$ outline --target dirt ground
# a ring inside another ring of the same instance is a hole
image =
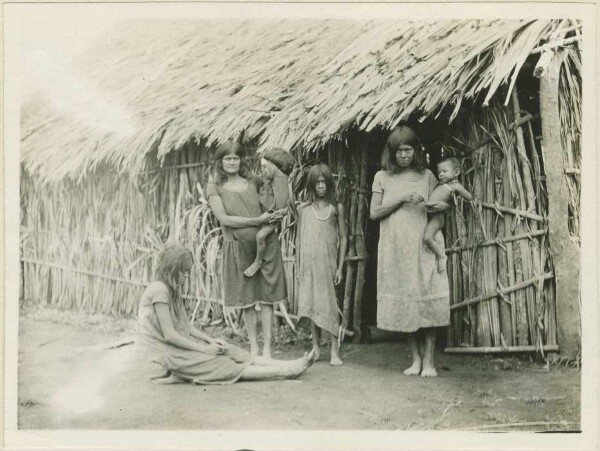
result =
[[[230,386],[154,385],[147,380],[147,375],[156,371],[158,366],[147,361],[134,344],[108,349],[111,345],[132,340],[132,320],[116,320],[105,317],[67,313],[38,308],[21,313],[19,336],[19,429],[189,429],[193,430],[236,429],[285,429],[308,430],[328,429],[413,430],[453,429],[500,430],[579,430],[580,370],[559,365],[548,366],[520,357],[461,356],[438,354],[438,378],[405,377],[402,372],[410,360],[407,344],[400,341],[386,341],[361,345],[345,344],[343,350],[344,366],[336,368],[329,367],[326,355],[298,380],[258,382],[241,382]],[[309,345],[304,339],[298,342],[276,347],[276,358],[298,358]]]

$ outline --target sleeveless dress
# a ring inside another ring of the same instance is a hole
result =
[[[336,208],[330,205],[328,218],[324,220],[317,218],[313,210],[312,203],[300,209],[299,214],[299,236],[298,251],[299,255],[298,268],[299,283],[298,288],[298,317],[311,319],[318,327],[327,331],[336,337],[339,335],[340,315],[334,284],[334,280],[337,267],[338,239],[338,221]],[[327,217],[327,214],[319,212],[319,216]]]
[[[165,342],[162,330],[154,306],[158,303],[163,303],[169,305],[173,326],[178,333],[192,340],[198,341],[190,335],[190,322],[182,308],[179,312],[174,306],[171,291],[162,281],[154,281],[145,290],[141,299],[138,312],[138,321],[139,343],[142,350],[152,356],[153,360],[177,376],[197,384],[230,384],[236,382],[251,361],[251,357],[249,353],[242,349],[230,344],[224,354],[220,355],[206,354],[202,352],[180,348]]]
[[[421,328],[448,326],[449,322],[449,288],[447,272],[438,273],[436,257],[423,242],[424,233],[427,222],[427,213],[424,204],[403,204],[393,213],[380,221],[380,236],[378,246],[377,291],[377,327],[385,330],[405,332],[414,332]],[[382,205],[407,193],[417,192],[427,201],[430,193],[438,182],[429,170],[425,170],[423,178],[413,181],[404,181],[393,175],[381,170],[375,175],[372,190],[383,194]],[[443,234],[439,230],[435,237],[436,241],[444,246]]]
[[[280,246],[276,234],[268,234],[263,263],[260,270],[252,277],[244,276],[243,271],[254,262],[256,255],[256,235],[260,227],[251,227],[235,228],[222,226],[223,240],[223,276],[224,306],[229,307],[245,308],[253,306],[258,303],[267,303],[272,304],[286,299],[286,285]],[[242,192],[236,192],[209,182],[206,189],[207,197],[219,196],[223,203],[225,211],[228,215],[251,218],[260,216],[262,212],[259,196],[259,190],[262,183],[260,177],[254,176],[248,181],[247,189]]]

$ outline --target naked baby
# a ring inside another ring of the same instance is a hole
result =
[[[291,198],[288,177],[291,173],[296,162],[293,156],[288,152],[282,149],[274,148],[266,151],[261,154],[261,174],[263,179],[263,183],[260,190],[260,200],[263,211],[274,212],[279,212],[282,217],[287,209]],[[245,277],[253,277],[261,268],[266,245],[266,237],[277,230],[277,224],[266,224],[261,227],[256,236],[257,248],[256,259],[244,272]]]
[[[444,227],[445,218],[444,217],[445,212],[450,209],[454,202],[455,196],[460,196],[468,201],[472,200],[472,196],[458,180],[461,170],[461,166],[459,160],[454,157],[448,157],[438,163],[438,175],[440,183],[429,196],[429,200],[424,205],[431,210],[428,216],[428,222],[424,234],[424,242],[435,254],[437,258],[437,266],[438,272],[443,272],[446,268],[446,260],[445,250],[443,246],[435,240],[436,233]],[[435,205],[435,211],[432,209]]]

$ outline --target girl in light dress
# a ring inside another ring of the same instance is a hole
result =
[[[340,315],[335,288],[343,280],[343,266],[347,245],[343,205],[336,202],[334,178],[328,166],[324,164],[317,164],[310,169],[307,176],[307,186],[308,202],[300,206],[299,215],[299,276],[298,315],[300,319],[305,318],[310,320],[313,351],[317,360],[320,355],[320,340],[321,330],[325,330],[331,337],[331,353],[330,364],[336,366],[344,364],[339,355],[341,338]]]
[[[151,359],[163,366],[163,372],[150,378],[157,384],[169,384],[187,382],[198,384],[230,384],[240,380],[264,380],[282,378],[294,378],[299,376],[314,362],[314,353],[305,354],[303,358],[286,361],[253,355],[242,349],[225,341],[213,338],[193,326],[186,313],[183,303],[183,288],[189,278],[193,263],[191,251],[179,245],[169,245],[161,252],[156,271],[155,280],[147,287],[142,296],[139,308],[138,319],[140,336],[138,341]]]

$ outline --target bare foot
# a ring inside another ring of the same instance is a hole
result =
[[[179,377],[175,375],[172,374],[168,377],[153,380],[152,383],[160,385],[175,384],[186,382],[185,379]]]
[[[289,369],[289,374],[291,378],[296,378],[302,374],[314,363],[315,359],[315,354],[313,349],[309,353],[305,353],[303,357],[299,359],[293,361],[294,365]]]
[[[339,356],[333,356],[333,354],[330,360],[330,365],[333,366],[339,366],[343,365],[343,361],[341,360]]]
[[[415,362],[412,366],[406,369],[403,373],[408,376],[419,375],[421,372],[421,363],[419,362]]]
[[[261,266],[261,262],[259,262],[255,261],[254,263],[245,270],[243,274],[247,277],[251,277],[253,276],[260,270]]]
[[[170,371],[165,369],[160,373],[156,375],[149,376],[149,380],[153,380],[165,378],[169,377],[171,374],[171,372]]]
[[[318,347],[313,347],[312,350],[313,353],[314,351],[314,360],[315,362],[319,360],[320,358],[320,348]]]
[[[435,377],[437,376],[437,372],[435,368],[433,367],[424,367],[421,373],[421,377]]]
[[[445,255],[443,258],[439,258],[437,261],[437,269],[439,273],[443,273],[446,269],[446,266],[447,258]]]
[[[316,360],[316,354],[313,349],[312,351],[307,354],[305,352],[304,361],[304,370],[308,369]]]

